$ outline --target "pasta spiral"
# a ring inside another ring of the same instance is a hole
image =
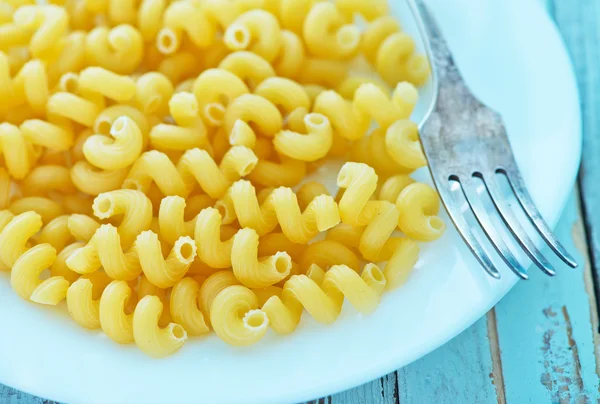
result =
[[[342,265],[337,265],[332,267],[326,272],[316,265],[311,267],[308,275],[294,275],[284,284],[281,298],[274,296],[268,299],[261,309],[268,315],[271,328],[280,334],[287,334],[293,332],[300,321],[303,308],[316,320],[322,323],[329,324],[335,321],[341,312],[344,297],[360,312],[367,314],[375,310],[380,301],[380,296],[386,285],[386,279],[380,269],[375,264],[367,264],[359,276],[352,268]]]
[[[336,225],[340,220],[337,205],[332,197],[328,195],[318,195],[301,213],[296,194],[289,188],[281,187],[274,190],[268,195],[263,203],[259,203],[254,186],[249,181],[241,180],[233,184],[222,201],[222,205],[230,218],[236,217],[242,227],[255,229],[260,236],[269,233],[279,224],[284,234],[293,242],[305,244],[319,233]]]

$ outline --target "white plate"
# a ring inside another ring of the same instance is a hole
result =
[[[270,334],[259,344],[250,348],[237,349],[226,345],[214,337],[192,339],[174,356],[161,360],[150,359],[133,346],[119,346],[100,333],[81,330],[60,310],[54,311],[25,302],[11,291],[6,277],[0,278],[0,382],[40,396],[72,403],[142,402],[146,403],[189,402],[296,402],[321,396],[354,386],[392,371],[426,354],[455,336],[491,308],[516,282],[515,277],[505,271],[500,281],[489,278],[473,259],[454,230],[450,229],[441,241],[422,247],[422,258],[409,281],[403,288],[385,296],[378,311],[365,318],[346,306],[339,321],[329,327],[318,325],[306,316],[295,334],[283,338]],[[430,4],[470,85],[481,98],[504,115],[517,159],[534,198],[545,217],[554,224],[574,183],[580,155],[581,141],[577,91],[570,62],[555,28],[536,0],[430,0]],[[396,11],[409,31],[416,32],[402,0],[396,0]]]

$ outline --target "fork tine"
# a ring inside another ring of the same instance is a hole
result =
[[[472,177],[465,179],[461,179],[460,183],[465,196],[477,220],[488,238],[501,257],[513,272],[522,279],[528,279],[528,275],[525,268],[519,262],[507,246],[500,232],[494,226],[490,217],[491,212],[483,206],[480,195],[478,195],[476,188],[477,185]]]
[[[500,216],[514,237],[530,258],[542,271],[553,277],[556,273],[552,265],[541,253],[537,248],[516,218],[512,209],[508,206],[507,201],[500,190],[494,174],[486,177],[481,177],[487,189],[489,195]]]
[[[460,203],[452,193],[461,192],[459,188],[455,191],[450,190],[448,184],[439,181],[435,181],[438,192],[451,219],[455,225],[464,241],[488,274],[494,278],[499,279],[500,275],[498,271],[495,267],[488,254],[474,235],[469,224],[461,211]]]
[[[542,217],[532,200],[528,192],[518,169],[512,169],[510,170],[502,169],[497,171],[505,175],[521,206],[532,223],[545,241],[561,260],[571,267],[575,269],[578,265],[574,258],[570,255],[553,233],[549,226]]]

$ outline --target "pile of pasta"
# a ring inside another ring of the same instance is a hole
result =
[[[409,119],[418,97],[417,88],[429,78],[427,58],[416,53],[414,41],[402,30],[383,0],[140,0],[58,0],[52,1],[2,0],[0,7],[0,269],[10,272],[10,285],[21,298],[43,305],[57,305],[65,300],[71,318],[86,329],[99,329],[119,344],[134,343],[149,356],[166,356],[178,350],[189,336],[203,336],[212,330],[227,343],[247,346],[260,340],[270,328],[281,335],[295,331],[305,310],[321,324],[336,321],[345,299],[363,314],[375,309],[383,292],[404,284],[419,256],[418,242],[435,240],[444,232],[436,191],[407,175],[426,164],[419,142],[417,126]],[[304,179],[333,160],[344,162],[337,176],[338,193],[332,196],[321,183]],[[369,74],[350,75],[368,67]]]

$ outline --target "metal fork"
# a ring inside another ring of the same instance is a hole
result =
[[[526,268],[517,259],[506,244],[510,233],[533,262],[545,273],[551,276],[556,275],[553,266],[540,252],[517,219],[498,181],[499,176],[505,176],[515,197],[525,214],[545,241],[561,260],[574,269],[578,265],[552,232],[534,204],[527,190],[514,158],[501,116],[478,100],[468,88],[455,64],[450,51],[435,21],[421,0],[408,0],[419,27],[432,68],[432,82],[434,90],[434,100],[420,129],[420,138],[434,182],[451,219],[470,249],[489,275],[495,278],[501,277],[490,257],[474,234],[471,226],[461,207],[466,200],[479,225],[493,246],[511,270],[522,279],[528,279]],[[505,226],[494,226],[493,216],[500,217]]]

